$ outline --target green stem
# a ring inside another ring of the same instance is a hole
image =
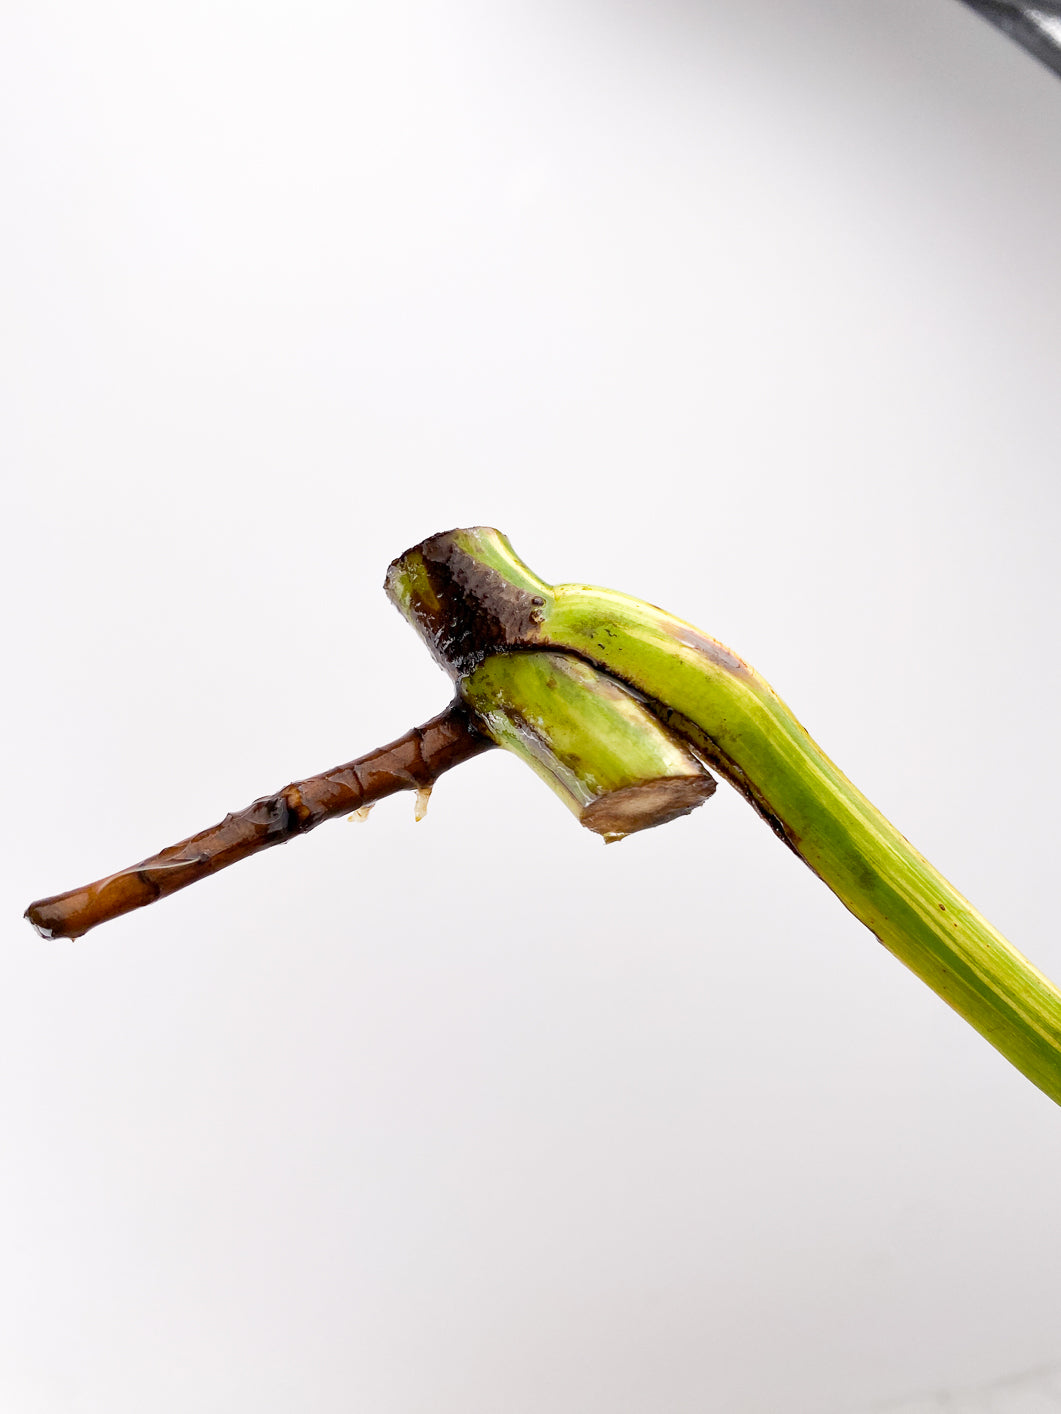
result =
[[[547,648],[576,654],[645,697],[662,720],[689,740],[748,800],[878,939],[1050,1097],[1061,1104],[1061,992],[1009,943],[884,817],[834,765],[764,680],[729,650],[683,621],[623,594],[583,585],[548,586],[531,573],[497,531],[478,529],[433,537],[392,565],[387,590],[457,679],[475,669],[477,653]]]
[[[716,783],[686,743],[610,677],[570,654],[538,652],[495,654],[458,684],[462,699],[474,713],[480,729],[497,744],[515,753],[548,784],[585,827],[611,841],[687,814],[714,793]]]

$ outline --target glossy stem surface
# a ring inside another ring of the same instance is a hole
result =
[[[393,563],[387,590],[455,678],[475,669],[478,640],[491,652],[548,648],[573,653],[641,694],[662,720],[689,740],[701,755],[741,792],[779,835],[885,945],[1051,1098],[1061,1104],[1061,992],[994,928],[890,823],[831,761],[766,682],[731,651],[682,620],[621,593],[580,584],[548,585],[529,570],[498,531],[479,527],[432,537]]]
[[[305,833],[329,819],[348,814],[404,789],[427,791],[440,774],[494,745],[479,731],[465,705],[457,700],[438,716],[387,745],[325,773],[288,786],[274,795],[263,797],[219,823],[132,866],[83,887],[34,902],[25,915],[42,936],[77,938],[100,924],[151,903],[252,855]]]

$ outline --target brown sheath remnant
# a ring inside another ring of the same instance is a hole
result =
[[[42,936],[77,938],[100,924],[166,896],[255,853],[307,832],[326,820],[358,810],[400,790],[426,790],[444,772],[494,745],[478,730],[467,707],[458,699],[439,715],[387,745],[321,775],[291,784],[275,795],[260,798],[245,809],[142,862],[78,889],[34,902],[24,914]]]

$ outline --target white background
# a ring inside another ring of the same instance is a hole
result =
[[[545,579],[601,582],[662,604],[730,644],[763,672],[857,785],[1044,970],[1061,978],[1057,896],[1061,83],[956,1],[412,0],[394,4],[11,0],[0,33],[0,156],[6,651],[0,1105],[0,1408],[13,1414],[360,1411],[383,1414],[842,1414],[939,1388],[972,1387],[1061,1361],[1061,1131],[1058,1110],[887,954],[727,788],[694,817],[605,849],[516,761],[492,752],[441,781],[424,824],[401,796],[360,826],[335,823],[74,943],[39,941],[19,916],[28,901],[128,864],[262,794],[385,742],[443,707],[450,687],[380,591],[387,561],[429,532],[495,523]]]

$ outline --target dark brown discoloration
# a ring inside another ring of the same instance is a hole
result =
[[[276,794],[256,800],[244,810],[138,864],[82,888],[32,903],[25,915],[44,936],[77,938],[101,923],[151,903],[258,852],[307,832],[329,818],[345,815],[401,790],[428,788],[442,773],[494,745],[479,732],[467,708],[458,700],[435,718],[382,748],[328,772],[291,785]]]
[[[683,645],[693,649],[709,661],[734,676],[746,678],[752,676],[751,669],[738,655],[721,643],[689,625],[683,624],[675,636]]]
[[[414,593],[409,606],[415,624],[436,660],[455,679],[470,673],[490,654],[517,646],[535,646],[540,638],[542,596],[517,587],[496,570],[480,562],[460,545],[458,537],[469,532],[449,531],[431,537],[391,562],[385,587],[392,599],[394,582],[417,556],[430,592]]]

